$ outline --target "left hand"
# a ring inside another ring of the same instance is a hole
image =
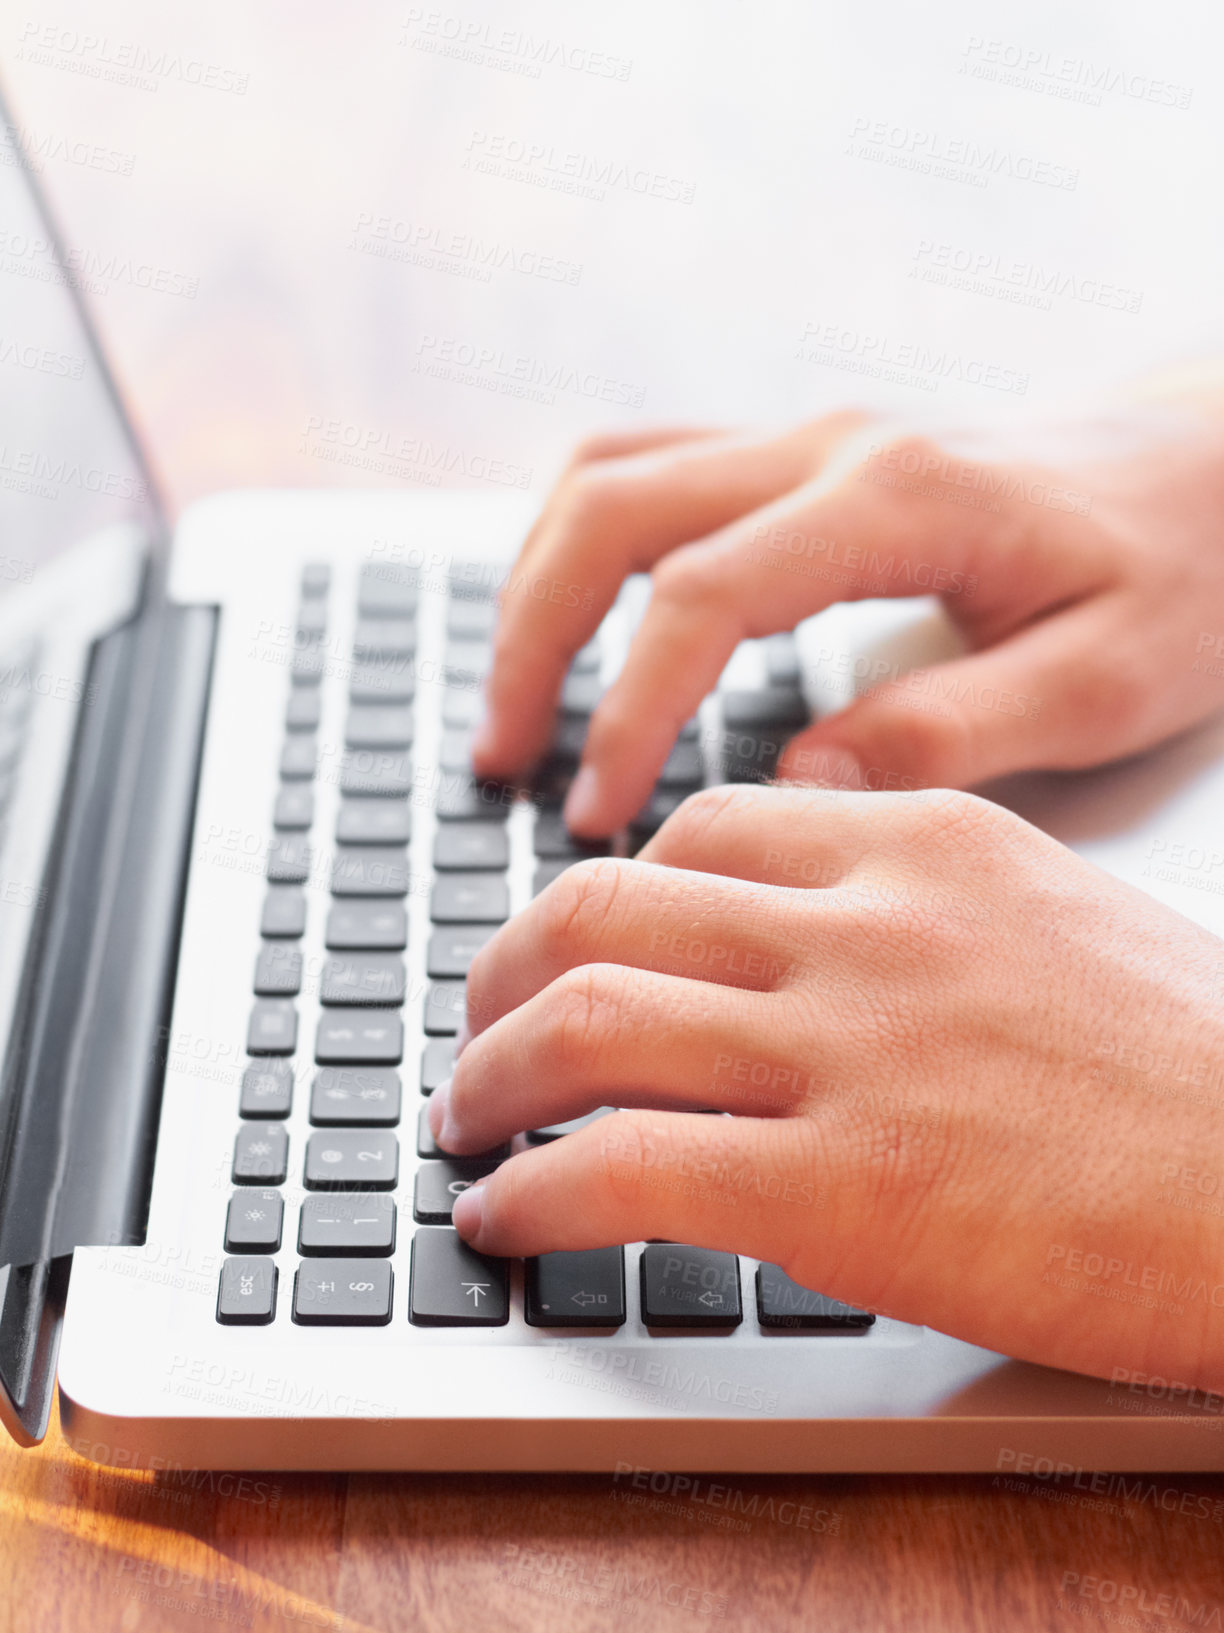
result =
[[[455,1203],[455,1226],[482,1252],[517,1256],[660,1237],[770,1260],[811,1289],[1019,1357],[1097,1374],[1133,1366],[1217,1390],[1224,1385],[1224,1220],[1168,1201],[1182,1171],[1224,1172],[1224,1142],[1211,1092],[1172,1097],[1159,1077],[1121,1068],[1158,1057],[1224,1081],[1223,946],[1213,937],[991,803],[960,793],[873,794],[738,787],[705,791],[687,800],[635,861],[601,860],[574,865],[480,951],[468,977],[469,1040],[429,1113],[440,1144],[458,1154],[479,1152],[519,1130],[565,1120],[609,1103],[628,1108],[547,1146],[516,1155]]]

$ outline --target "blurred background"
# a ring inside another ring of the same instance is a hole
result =
[[[1046,415],[1109,399],[1134,376],[1222,350],[1222,13],[1208,2],[1070,7],[1052,3],[839,6],[824,0],[630,0],[611,10],[543,0],[444,0],[452,9],[369,0],[358,7],[217,0],[191,9],[138,0],[13,0],[0,27],[0,57],[19,126],[56,207],[108,345],[175,505],[230,485],[512,486],[543,495],[572,441],[595,428],[669,421],[780,422],[853,401],[944,425]]]

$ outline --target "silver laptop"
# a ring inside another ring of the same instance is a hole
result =
[[[477,1257],[448,1225],[454,1197],[503,1152],[457,1164],[433,1149],[421,1113],[452,1055],[468,961],[497,926],[580,854],[557,814],[589,714],[641,609],[632,583],[567,680],[553,750],[528,798],[476,785],[465,766],[502,574],[528,519],[515,501],[459,494],[239,492],[197,504],[171,535],[11,129],[0,151],[0,1034],[4,1050],[0,1247],[0,1413],[26,1446],[45,1434],[57,1376],[63,1432],[78,1453],[105,1464],[152,1468],[507,1470],[665,1468],[777,1471],[1224,1468],[1224,1399],[1136,1373],[1103,1382],[1018,1362],[797,1288],[774,1267],[677,1243],[637,1243],[519,1263]],[[766,775],[787,732],[896,661],[919,662],[944,635],[928,603],[835,608],[791,637],[745,645],[673,755],[650,804],[615,846],[628,855],[695,786]],[[1220,932],[1224,911],[1192,857],[1219,857],[1224,735],[1218,722],[1140,761],[1081,778],[1029,779],[998,794],[1078,849]],[[516,1135],[515,1145],[567,1137],[564,1125]]]

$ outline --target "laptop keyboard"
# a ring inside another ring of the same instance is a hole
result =
[[[613,848],[574,840],[560,812],[603,681],[598,640],[577,655],[563,689],[553,745],[527,800],[473,780],[468,747],[490,661],[496,610],[492,597],[460,570],[451,577],[441,684],[417,689],[418,589],[410,574],[380,563],[362,568],[351,650],[330,664],[331,572],[326,563],[303,568],[274,806],[237,1118],[216,1317],[226,1325],[381,1326],[400,1318],[421,1327],[474,1328],[506,1325],[517,1303],[528,1326],[599,1334],[639,1316],[648,1332],[726,1333],[753,1314],[763,1331],[862,1333],[875,1317],[797,1286],[776,1266],[761,1265],[748,1289],[737,1256],[672,1242],[547,1254],[511,1274],[511,1262],[476,1254],[450,1226],[454,1198],[511,1152],[510,1142],[476,1158],[454,1159],[436,1148],[426,1115],[429,1094],[451,1071],[469,963],[511,913],[511,870],[529,850],[534,894],[575,862]],[[683,731],[647,803],[621,840],[620,850],[633,855],[686,796],[709,781],[760,781],[772,775],[781,747],[808,720],[792,638],[764,642],[765,686],[718,693],[720,729],[704,739],[696,720]],[[435,816],[427,879],[429,928],[423,960],[424,987],[409,980],[409,852],[423,787],[412,766],[420,709],[440,708],[437,768],[427,790]],[[330,861],[317,984],[320,1019],[307,1037],[299,1013],[316,901],[306,889],[321,853]],[[315,819],[324,721],[344,718],[334,833],[320,833]],[[528,1131],[513,1144],[540,1145],[608,1113],[605,1107],[571,1122]],[[309,1132],[299,1140],[288,1124],[300,1096],[307,1098]],[[293,1286],[282,1289],[276,1257],[294,1248]]]

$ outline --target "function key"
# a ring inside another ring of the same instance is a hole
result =
[[[279,1123],[252,1123],[241,1124],[235,1142],[232,1169],[232,1179],[235,1184],[279,1185],[284,1182],[287,1171],[288,1149],[288,1133]]]
[[[302,970],[302,955],[299,949],[284,942],[272,941],[265,945],[258,954],[254,982],[254,992],[260,996],[295,996],[300,990]]]
[[[338,846],[334,854],[331,878],[331,891],[336,897],[401,898],[407,895],[409,884],[409,867],[406,849],[400,846],[383,846],[365,845],[353,848]]]
[[[311,687],[292,687],[290,693],[289,700],[286,711],[286,728],[291,731],[316,730],[321,718],[321,692],[319,688]]]
[[[270,844],[266,864],[266,876],[270,882],[281,884],[300,884],[306,882],[309,876],[312,855],[309,840],[304,834],[290,832],[276,837]]]
[[[392,1126],[399,1122],[401,1105],[401,1082],[397,1070],[384,1067],[327,1067],[317,1071],[312,1087],[309,1121],[316,1126],[352,1125],[369,1126]]]
[[[386,1191],[394,1188],[398,1177],[398,1142],[395,1134],[385,1131],[361,1129],[327,1129],[308,1136],[303,1180],[308,1190]]]
[[[477,1254],[451,1228],[421,1227],[414,1235],[411,1258],[409,1316],[413,1324],[431,1326],[504,1326],[509,1314],[508,1261]]]
[[[440,824],[435,834],[433,849],[433,866],[440,870],[505,870],[509,864],[509,840],[505,825],[498,822],[475,822]]]
[[[374,1326],[387,1324],[392,1319],[392,1267],[386,1259],[336,1258],[302,1263],[295,1276],[293,1304],[293,1321],[306,1325]]]
[[[302,1205],[299,1226],[298,1251],[304,1255],[319,1256],[344,1255],[380,1256],[390,1254],[394,1248],[396,1229],[396,1211],[393,1199],[385,1194],[361,1195],[309,1196]]]
[[[337,1008],[323,1013],[317,1031],[315,1058],[318,1065],[399,1065],[403,1053],[403,1023],[399,1016],[390,1011],[365,1011],[355,1008]]]
[[[270,1323],[274,1318],[277,1288],[277,1266],[272,1259],[264,1257],[234,1257],[224,1260],[221,1271],[216,1316],[219,1323],[230,1325],[253,1325]]]
[[[361,569],[358,592],[358,614],[364,618],[391,618],[411,616],[416,610],[418,598],[415,576],[410,569],[391,563],[368,563]]]
[[[530,1326],[619,1328],[626,1320],[626,1297],[623,1247],[616,1246],[589,1250],[555,1252],[528,1259],[525,1265],[525,1319]]]
[[[274,807],[273,826],[278,830],[308,830],[313,822],[314,810],[314,791],[307,783],[286,783],[279,789]]]
[[[328,1006],[347,1004],[361,1007],[396,1006],[403,1003],[406,987],[406,972],[403,960],[395,954],[362,952],[328,958],[323,965],[320,986],[320,1002]]]
[[[327,562],[307,562],[301,570],[300,589],[303,597],[319,597],[327,595],[330,585],[331,568]]]
[[[405,948],[407,939],[407,919],[404,907],[398,902],[375,900],[356,900],[338,903],[330,910],[326,924],[325,945],[331,950],[354,950],[363,949],[397,951]]]
[[[234,1192],[228,1204],[224,1245],[227,1253],[270,1254],[278,1252],[281,1245],[284,1200],[276,1190],[259,1191],[248,1189]]]
[[[411,807],[407,800],[378,800],[352,798],[342,800],[336,826],[336,839],[340,844],[375,845],[405,845],[410,841],[412,824]]]
[[[759,1324],[763,1329],[773,1331],[863,1332],[875,1323],[875,1315],[810,1290],[793,1281],[778,1266],[762,1263],[757,1269],[756,1286]]]
[[[306,901],[303,892],[295,887],[271,885],[266,893],[261,916],[260,931],[262,936],[270,938],[298,938],[304,934],[306,922]]]
[[[300,646],[295,650],[291,665],[291,678],[294,684],[300,686],[317,686],[321,681],[326,663],[326,655],[320,647],[313,645]]]
[[[326,602],[323,598],[305,598],[299,607],[296,616],[296,629],[298,638],[307,640],[321,636],[326,628],[327,616]]]
[[[640,1263],[642,1319],[648,1327],[725,1328],[738,1325],[742,1320],[738,1260],[734,1254],[674,1244],[647,1244],[643,1249]]]
[[[247,1052],[252,1055],[290,1055],[295,1051],[297,1035],[297,1013],[292,1001],[277,999],[260,999],[253,1005],[248,1027]]]
[[[455,1198],[493,1170],[493,1166],[471,1160],[446,1159],[424,1161],[417,1170],[414,1188],[413,1215],[418,1222],[439,1225],[450,1225]]]
[[[435,882],[431,894],[430,913],[433,923],[501,923],[509,917],[509,894],[507,881],[499,875],[474,872],[456,872],[440,876]]]
[[[314,777],[317,763],[317,739],[314,733],[296,732],[287,736],[283,745],[280,760],[280,775],[287,780],[308,780]]]
[[[284,1060],[275,1059],[247,1066],[241,1082],[239,1113],[241,1117],[276,1119],[288,1117],[292,1108],[293,1074],[290,1063]]]

